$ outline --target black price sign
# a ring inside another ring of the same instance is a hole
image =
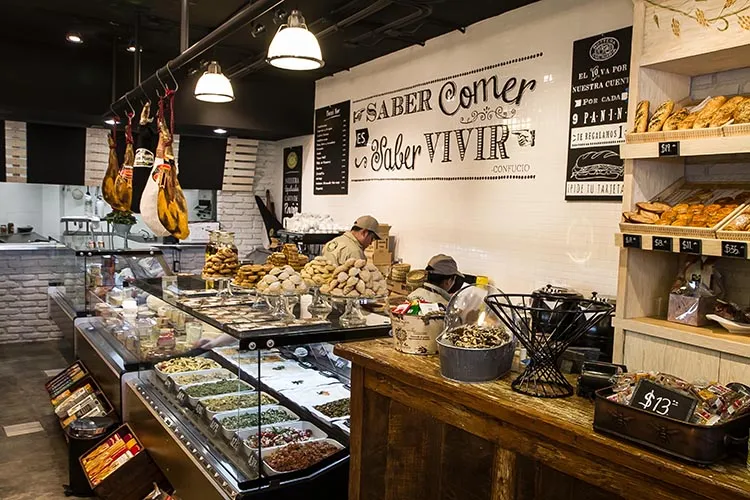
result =
[[[633,248],[642,249],[642,239],[641,235],[624,234],[623,236],[624,248]]]
[[[232,438],[232,439],[230,443],[231,447],[236,450],[239,450],[240,446],[240,438],[238,434],[235,434]]]
[[[664,237],[654,236],[652,240],[652,246],[653,250],[659,251],[663,251],[672,252],[672,237]]]
[[[173,379],[171,378],[167,378],[165,384],[168,390],[173,392],[176,388],[176,385]]]
[[[697,405],[697,399],[652,382],[648,380],[641,380],[638,384],[629,405],[637,408],[663,416],[686,422],[690,420]]]
[[[747,259],[747,243],[743,242],[739,242],[721,241],[721,247],[722,257],[726,257],[743,259]]]
[[[177,395],[177,400],[179,403],[184,405],[187,400],[187,396],[185,392],[184,391],[180,391]]]
[[[211,432],[216,435],[218,435],[219,430],[220,426],[220,422],[215,419],[211,422],[210,426]]]
[[[369,142],[369,132],[367,128],[362,129],[357,129],[355,132],[355,147],[366,147]]]
[[[205,413],[205,409],[202,403],[199,402],[196,406],[195,411],[198,416],[202,417]]]
[[[669,141],[667,142],[659,142],[659,157],[676,157],[680,156],[680,141]]]
[[[249,466],[251,470],[258,470],[259,468],[259,462],[256,453],[251,453],[248,459],[248,466]]]
[[[680,245],[679,249],[680,253],[696,254],[700,255],[702,251],[702,243],[700,239],[695,239],[679,238]]]

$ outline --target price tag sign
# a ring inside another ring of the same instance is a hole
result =
[[[654,236],[652,240],[652,246],[653,250],[659,251],[663,251],[672,252],[672,237],[664,237]]]
[[[220,422],[215,419],[211,422],[210,427],[211,431],[214,435],[218,435],[220,426]]]
[[[743,242],[736,242],[722,241],[721,244],[722,257],[726,257],[743,259],[747,259],[747,243]]]
[[[642,239],[641,235],[623,234],[623,244],[625,248],[631,248],[642,249]]]
[[[686,422],[690,420],[697,405],[697,399],[683,394],[674,390],[654,383],[648,380],[641,380],[638,384],[629,405],[637,408],[663,416]]]
[[[230,444],[233,449],[238,450],[239,450],[241,442],[240,438],[238,434],[234,434],[232,438]]]
[[[202,403],[200,401],[196,406],[195,411],[198,416],[203,417],[205,413],[205,409]]]
[[[171,378],[167,378],[165,384],[167,388],[170,392],[174,392],[176,388],[176,385],[173,379]]]
[[[184,391],[180,391],[177,395],[177,398],[176,398],[179,403],[183,405],[185,404],[187,400],[187,396],[185,392]]]
[[[696,254],[700,255],[702,251],[702,243],[700,239],[679,238],[680,245],[679,249],[680,253]]]
[[[247,462],[251,470],[259,470],[259,463],[258,458],[256,452],[254,452],[250,454],[250,455]]]
[[[680,141],[669,141],[667,142],[659,142],[659,157],[676,157],[680,156]]]

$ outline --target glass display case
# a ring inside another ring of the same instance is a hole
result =
[[[80,332],[121,371],[121,415],[147,447],[160,451],[153,456],[178,491],[188,488],[205,491],[205,498],[299,498],[300,492],[315,489],[327,492],[329,498],[347,498],[350,363],[332,354],[335,342],[387,336],[391,325],[380,304],[366,305],[366,325],[356,328],[341,327],[336,307],[329,316],[313,318],[307,310],[312,298],[309,294],[287,298],[289,317],[283,320],[273,314],[276,299],[238,288],[219,295],[213,282],[190,276],[141,276],[119,296],[91,297],[96,317],[79,320]],[[131,259],[131,266],[139,265],[138,259]]]

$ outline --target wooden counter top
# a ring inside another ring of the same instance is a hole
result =
[[[670,485],[695,493],[696,498],[750,499],[750,474],[743,461],[735,458],[707,468],[691,466],[597,433],[593,429],[593,403],[576,396],[560,399],[548,399],[529,397],[513,391],[509,382],[516,376],[512,374],[498,381],[473,384],[455,382],[441,377],[438,356],[416,356],[399,353],[393,348],[391,339],[377,340],[339,344],[334,348],[336,354],[352,361],[357,369],[361,367],[365,373],[383,374],[380,381],[377,376],[368,384],[387,386],[389,378],[413,389],[414,393],[443,403],[422,406],[429,409],[439,419],[447,421],[458,412],[465,412],[460,428],[471,433],[487,435],[489,430],[472,428],[480,419],[475,420],[469,417],[474,414],[489,417],[499,426],[517,428],[563,450],[575,450],[595,462],[604,460],[613,465],[618,475],[637,476],[642,480],[663,484],[665,491],[669,491]],[[649,498],[687,498],[683,495],[671,496],[667,493]],[[353,373],[353,421],[355,412],[354,388],[355,382]],[[408,395],[404,404],[408,404],[408,396],[418,400],[419,396]],[[561,451],[559,459],[565,460],[565,454]],[[395,395],[400,389],[391,389]],[[584,470],[578,476],[585,476]]]

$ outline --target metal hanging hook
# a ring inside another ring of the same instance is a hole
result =
[[[169,66],[169,64],[167,64],[166,67],[170,76],[172,79],[175,85],[174,92],[178,92],[176,91],[179,89],[179,85]]]
[[[139,83],[138,87],[142,93],[142,96],[144,96],[146,98],[146,102],[150,103],[151,101],[148,95],[143,87],[142,88],[142,83]],[[143,99],[142,98],[140,99],[142,107],[145,103],[143,101]]]
[[[113,127],[115,127],[119,124],[120,118],[119,120],[119,116],[117,113],[114,109],[112,103],[110,106],[110,109],[113,115],[113,119],[115,123],[114,122]]]
[[[128,98],[126,93],[125,98],[125,99],[131,111],[133,117],[136,113],[134,108]]]
[[[169,90],[161,79],[159,75],[159,70],[157,70],[155,74],[157,79],[161,85],[165,92],[165,95],[160,95],[157,88],[156,93],[159,98],[164,98],[166,95],[166,90]]]

